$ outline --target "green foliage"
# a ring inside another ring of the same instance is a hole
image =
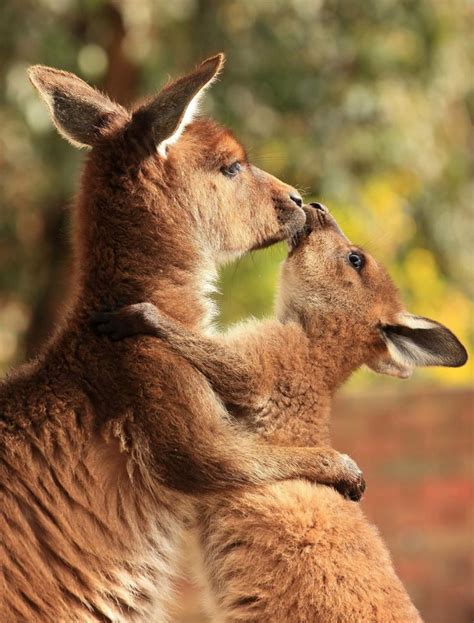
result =
[[[48,285],[57,278],[46,298],[54,301],[60,288],[67,215],[81,156],[55,135],[44,108],[26,80],[26,66],[41,62],[73,71],[125,102],[158,88],[168,77],[189,68],[208,53],[224,50],[229,60],[221,80],[207,95],[206,109],[221,121],[231,126],[248,147],[252,161],[331,207],[348,234],[388,264],[413,312],[432,316],[452,327],[467,344],[473,344],[472,313],[472,212],[473,186],[467,137],[474,112],[474,93],[469,76],[473,64],[472,13],[464,0],[367,0],[358,3],[339,0],[180,0],[166,1],[41,0],[36,2],[7,0],[0,8],[0,120],[2,131],[0,138],[0,366],[6,367],[34,349],[36,327],[52,325],[51,305],[43,305]],[[278,262],[285,256],[283,246],[246,257],[222,273],[221,323],[226,325],[250,314],[260,316],[271,312]],[[466,383],[472,376],[472,366],[459,371],[429,371],[423,376],[449,383]]]

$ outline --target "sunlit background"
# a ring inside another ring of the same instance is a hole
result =
[[[206,97],[205,111],[232,128],[247,147],[252,161],[330,207],[348,235],[388,265],[411,311],[445,322],[471,350],[473,342],[474,241],[473,212],[474,186],[469,141],[474,112],[473,59],[474,5],[468,0],[136,0],[3,0],[0,13],[0,372],[34,354],[53,328],[68,281],[68,222],[82,155],[56,136],[47,111],[25,77],[28,64],[41,63],[73,71],[125,104],[160,87],[167,79],[193,67],[202,57],[222,50],[228,55],[224,74]],[[375,395],[384,396],[377,409],[391,401],[403,412],[406,392],[419,404],[427,422],[403,466],[413,466],[416,454],[425,452],[434,466],[410,477],[423,483],[439,475],[461,482],[461,498],[446,498],[446,505],[457,505],[463,527],[469,525],[467,506],[472,497],[470,451],[472,447],[472,399],[473,360],[461,370],[433,369],[417,372],[413,380],[403,383],[360,371],[349,383],[346,411]],[[222,326],[251,314],[259,317],[271,313],[278,266],[286,251],[282,245],[250,256],[224,270],[219,298]],[[403,577],[432,621],[471,621],[474,611],[467,592],[448,597],[449,578],[435,589],[429,578],[414,580],[408,573]],[[421,439],[430,427],[431,408],[444,404],[438,431],[446,443],[443,454],[456,456],[440,470],[436,445],[424,447]],[[465,528],[453,564],[454,573],[472,574],[471,531]],[[384,526],[387,539],[402,569],[406,561],[398,545],[406,524]],[[426,553],[422,525],[411,541],[420,558]],[[406,456],[406,439],[392,429],[399,457]],[[370,493],[371,516],[377,519],[377,484]],[[438,542],[458,528],[442,522]],[[460,619],[442,618],[456,602]],[[440,553],[436,564],[445,566],[448,553]],[[432,513],[428,504],[422,523],[431,521]],[[337,438],[348,420],[342,418]]]

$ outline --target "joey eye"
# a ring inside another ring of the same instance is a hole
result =
[[[351,266],[352,267],[359,272],[363,267],[365,263],[365,258],[363,254],[359,252],[355,251],[352,251],[348,254],[347,259],[348,261]]]
[[[236,176],[242,169],[241,163],[237,161],[228,166],[222,166],[220,170],[226,176],[231,178]]]

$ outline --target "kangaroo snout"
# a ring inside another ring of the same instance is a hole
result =
[[[292,236],[297,232],[306,224],[306,215],[303,209],[303,200],[300,194],[293,188],[276,180],[274,181],[278,182],[273,192],[273,200],[276,210],[278,220],[284,229],[286,229],[286,239]]]
[[[292,201],[299,207],[302,207],[303,203],[303,201],[300,195],[295,191],[291,192],[290,192],[289,196]]]

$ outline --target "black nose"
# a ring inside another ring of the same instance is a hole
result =
[[[292,201],[299,207],[301,207],[303,204],[302,198],[300,196],[295,193],[290,193],[289,196]]]
[[[315,202],[311,202],[310,205],[314,208],[322,212],[327,213],[328,211],[326,207],[322,204]]]

